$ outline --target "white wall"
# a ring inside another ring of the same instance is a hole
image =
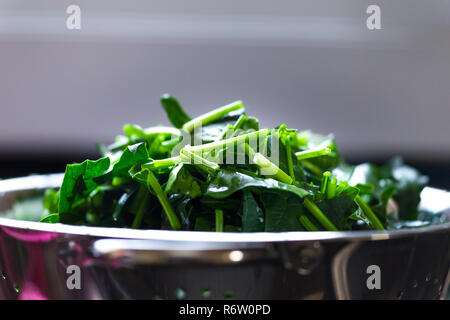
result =
[[[376,1],[382,9],[382,31],[368,31],[365,25],[365,8],[374,1],[231,1],[213,2],[205,0],[178,1],[50,1],[0,1],[0,148],[9,152],[51,150],[57,148],[91,151],[96,141],[110,142],[125,122],[139,123],[144,126],[167,122],[158,102],[159,96],[166,91],[175,94],[192,116],[237,99],[242,99],[248,107],[248,113],[260,118],[264,126],[273,126],[285,121],[290,127],[335,133],[345,153],[371,155],[398,153],[418,158],[450,158],[450,2],[410,0],[394,1]],[[79,4],[82,10],[82,31],[70,31],[65,28],[65,8],[72,3]]]

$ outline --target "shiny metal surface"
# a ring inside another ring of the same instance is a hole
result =
[[[450,259],[450,224],[417,229],[380,232],[301,232],[240,234],[149,230],[137,230],[48,224],[0,218],[0,299],[160,299],[221,299],[232,294],[235,299],[434,299],[443,298],[448,287]],[[10,208],[17,196],[38,192],[48,187],[57,187],[63,179],[61,175],[29,177],[0,181],[0,211]],[[444,191],[428,188],[422,194],[422,207],[438,211],[450,208],[450,194]],[[381,273],[381,289],[368,290],[366,282],[370,275],[366,269],[371,265],[379,265]],[[80,267],[81,289],[69,289],[67,283],[72,274],[67,270],[72,264]]]

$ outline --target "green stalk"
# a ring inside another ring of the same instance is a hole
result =
[[[176,157],[168,158],[166,159],[154,160],[148,163],[142,165],[142,168],[147,169],[153,170],[154,169],[160,169],[169,168],[175,166],[181,162],[181,158],[178,156]]]
[[[305,198],[304,203],[305,206],[308,210],[323,226],[326,230],[331,231],[338,231],[338,230],[319,208],[319,207],[310,200],[307,198]]]
[[[250,158],[248,159],[253,159],[256,153],[255,152],[253,149],[253,148],[250,147],[248,143],[245,143],[244,146],[246,155]]]
[[[228,125],[224,128],[222,130],[220,134],[216,140],[214,141],[220,141],[224,139],[229,131],[230,130],[234,128],[233,125],[230,124]]]
[[[327,198],[330,199],[334,198],[336,194],[337,178],[333,178],[330,184],[328,185],[327,190]]]
[[[161,142],[161,144],[158,149],[158,153],[164,153],[169,152],[180,143],[180,139],[178,138],[176,139],[166,140]]]
[[[182,134],[180,130],[176,128],[172,127],[161,126],[157,126],[155,127],[151,127],[144,129],[144,133],[145,133],[147,139],[152,138],[158,135],[162,135],[166,136],[166,135],[179,137],[183,135]]]
[[[139,189],[135,199],[134,200],[130,208],[130,212],[131,212],[135,214],[135,218],[133,219],[132,226],[130,226],[134,229],[138,229],[141,225],[145,211],[146,208],[148,203],[149,198],[149,194],[147,190],[142,185]]]
[[[315,174],[320,176],[323,172],[319,167],[307,161],[301,161],[301,163],[300,164],[305,167],[311,171]]]
[[[347,181],[343,180],[339,182],[339,184],[336,188],[336,194],[340,195],[339,194],[341,193],[349,186]]]
[[[281,182],[288,184],[292,184],[293,181],[291,177],[288,175],[282,170],[268,159],[263,156],[262,154],[258,153],[256,153],[253,158],[253,162],[261,169],[266,169],[271,172],[275,172],[274,173],[271,177]]]
[[[209,151],[213,149],[217,149],[222,148],[227,145],[236,143],[239,144],[245,142],[246,139],[249,139],[254,136],[258,136],[260,134],[267,135],[271,132],[267,129],[263,129],[261,130],[249,133],[235,137],[223,140],[213,142],[206,144],[195,146],[186,146],[185,149],[195,153],[202,151],[203,152]]]
[[[330,153],[331,153],[331,149],[329,147],[325,147],[323,148],[316,148],[308,150],[297,152],[294,154],[296,155],[298,160],[302,160],[327,155]]]
[[[223,232],[223,211],[219,209],[217,209],[215,210],[216,224],[216,232]]]
[[[172,127],[162,126],[151,127],[143,129],[138,126],[134,125],[127,124],[123,126],[123,130],[128,137],[134,135],[146,141],[151,140],[157,136],[162,135],[165,137],[168,136],[173,136],[178,137],[182,136],[180,130]]]
[[[211,170],[216,171],[220,169],[220,166],[216,163],[210,161],[190,151],[183,148],[180,152],[180,156],[182,160],[187,162],[188,163],[202,164],[203,165],[207,167],[213,169]]]
[[[194,127],[202,125],[202,126],[217,120],[221,118],[225,115],[233,111],[243,108],[242,101],[237,101],[228,105],[218,108],[193,119],[189,121],[183,125],[183,129],[189,132],[193,131]]]
[[[245,114],[242,114],[238,119],[234,125],[233,128],[235,130],[240,129],[244,123],[248,118]]]
[[[299,219],[303,226],[309,231],[320,231],[320,230],[306,215],[302,214]]]
[[[147,184],[148,188],[153,190],[162,206],[168,219],[172,229],[177,230],[181,229],[181,225],[179,220],[174,211],[166,195],[162,189],[159,183],[154,175],[151,170],[147,170],[148,174],[147,179]]]
[[[328,186],[329,181],[331,177],[331,172],[328,171],[324,173],[323,174],[321,186],[320,192],[323,194],[326,194]]]
[[[247,142],[244,145],[245,152],[246,154],[249,158],[249,162],[253,161],[253,159],[256,153],[255,152],[249,145]],[[259,178],[260,174],[260,169],[261,168],[257,167],[257,172],[256,174]]]
[[[286,149],[288,165],[289,174],[293,182],[295,183],[295,176],[293,167],[292,154],[290,142],[290,138],[288,135],[287,138]]]
[[[383,225],[367,203],[362,199],[360,195],[355,196],[355,201],[364,213],[368,220],[369,220],[376,230],[385,230],[385,229]]]
[[[134,219],[133,220],[131,228],[134,229],[139,229],[140,225],[141,225],[145,210],[145,202],[143,202],[142,205],[140,205],[138,210],[136,214]]]

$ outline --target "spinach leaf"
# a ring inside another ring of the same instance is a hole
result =
[[[44,195],[43,204],[45,209],[50,213],[58,213],[59,196],[58,192],[53,189],[49,189],[45,191]]]
[[[42,217],[41,216],[40,222],[49,223],[58,223],[60,222],[59,215],[60,214],[54,213],[46,215]]]
[[[391,170],[396,190],[394,197],[399,209],[399,218],[403,220],[416,220],[418,216],[418,207],[420,200],[420,194],[428,182],[428,177],[422,175],[415,169],[404,164],[400,158],[395,158],[386,166],[386,170]]]
[[[316,204],[334,225],[340,230],[351,230],[351,225],[348,220],[350,215],[352,215],[358,208],[355,202],[355,198],[358,194],[358,189],[351,187],[347,187],[344,191],[334,197],[330,199],[326,198],[316,202]]]
[[[263,232],[265,228],[265,223],[264,212],[259,206],[254,197],[251,191],[247,188],[248,189],[243,189],[242,208],[242,232]]]
[[[273,179],[256,178],[234,170],[224,169],[219,171],[217,175],[210,183],[205,194],[206,195],[215,198],[225,198],[236,192],[248,187],[256,187],[270,189],[283,190],[292,193],[301,198],[311,194],[309,191],[295,186],[286,184]]]
[[[265,216],[266,220],[265,227],[265,232],[299,231],[305,230],[303,226],[300,222],[300,217],[304,210],[301,199],[293,194],[283,191],[266,190],[261,193],[261,200],[265,209]]]
[[[166,112],[169,120],[176,128],[182,128],[184,124],[193,119],[184,111],[184,110],[181,106],[176,98],[168,94],[164,94],[161,98],[161,104],[163,108]]]
[[[396,201],[398,208],[398,214],[400,219],[405,220],[413,220],[417,219],[418,213],[418,205],[420,201],[420,193],[426,185],[428,181],[427,177],[422,175],[416,170],[408,166],[404,165],[400,158],[395,158],[386,165],[381,167],[367,163],[361,164],[355,167],[349,182],[353,185],[362,184],[374,185],[369,200],[374,205],[378,214],[386,207],[387,203],[391,197]]]
[[[186,164],[185,166],[182,162],[171,171],[164,191],[168,194],[182,194],[187,196],[191,198],[195,198],[202,195],[201,183],[198,179],[194,178],[186,168]]]
[[[58,211],[60,214],[69,213],[74,202],[75,201],[87,195],[99,185],[93,180],[103,175],[109,169],[110,163],[110,159],[107,157],[94,161],[88,160],[80,164],[72,164],[67,166],[60,192],[59,208]]]
[[[114,163],[110,167],[106,173],[101,176],[94,179],[99,185],[115,177],[130,177],[129,170],[134,166],[145,162],[152,161],[148,153],[147,148],[145,143],[139,143],[134,145],[128,146],[122,153],[119,159]]]

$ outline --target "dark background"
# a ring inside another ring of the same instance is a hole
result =
[[[62,172],[66,163],[96,157],[95,142],[110,143],[125,123],[136,123],[145,126],[168,123],[158,101],[162,93],[169,92],[178,97],[190,114],[196,115],[238,99],[243,100],[249,114],[258,117],[265,128],[284,123],[291,127],[335,134],[344,158],[350,162],[371,161],[382,163],[397,154],[430,176],[432,185],[450,189],[450,3],[444,0],[360,1],[341,0],[219,1],[199,0],[105,1],[0,0],[0,179],[31,173]],[[366,28],[366,7],[374,3],[381,7],[382,30],[371,31]],[[81,6],[82,30],[67,30],[65,23],[67,6],[72,4]]]

